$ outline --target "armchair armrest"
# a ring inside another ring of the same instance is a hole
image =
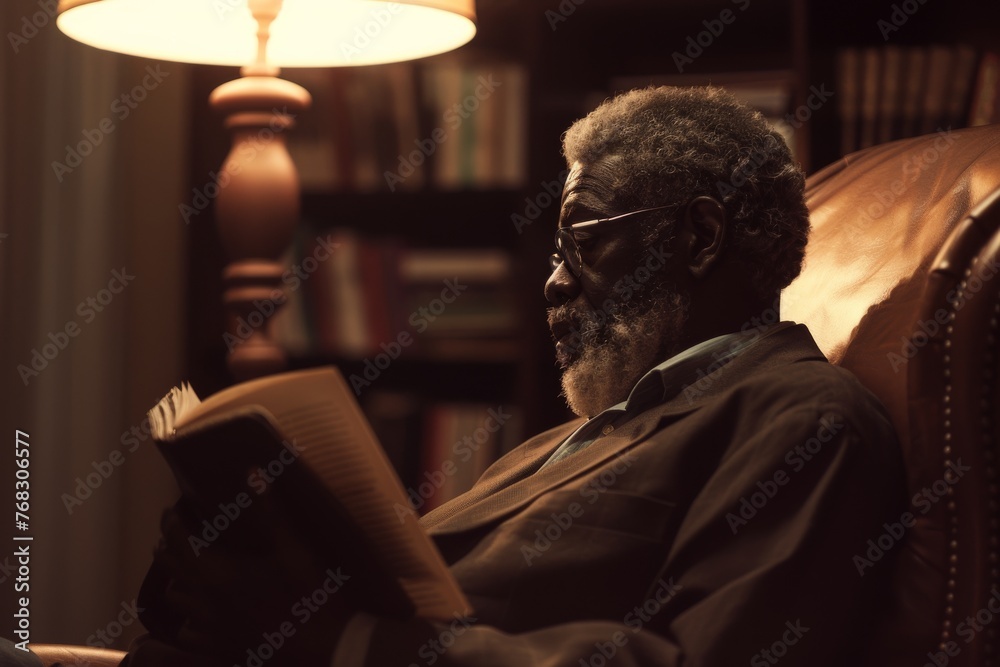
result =
[[[31,644],[31,649],[41,660],[44,667],[54,667],[58,665],[66,667],[117,667],[127,653],[122,651],[84,646],[52,644]]]

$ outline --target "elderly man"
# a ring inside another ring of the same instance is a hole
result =
[[[881,592],[876,575],[861,576],[852,558],[902,510],[903,483],[895,436],[879,404],[849,373],[828,363],[804,326],[777,320],[778,293],[799,273],[808,231],[802,176],[779,135],[762,118],[719,89],[650,88],[615,97],[572,126],[564,137],[564,150],[569,167],[546,294],[566,399],[580,418],[534,437],[496,462],[469,492],[421,519],[474,608],[474,616],[443,624],[377,618],[332,602],[274,653],[271,664],[396,666],[433,665],[658,666],[691,665],[843,665],[858,663]],[[279,590],[308,584],[293,549],[287,581],[262,583],[266,591],[206,593],[189,605],[197,617],[179,646],[143,643],[133,655],[136,664],[167,664],[185,651],[250,666],[248,644],[273,631],[287,611]],[[274,613],[261,617],[261,594]]]

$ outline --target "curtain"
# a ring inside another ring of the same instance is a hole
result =
[[[17,598],[29,594],[31,642],[123,646],[140,631],[133,603],[158,535],[158,516],[175,494],[170,476],[143,429],[146,410],[183,377],[185,225],[177,210],[188,188],[189,71],[185,66],[102,52],[69,39],[55,27],[55,0],[9,1],[0,5],[0,164],[0,368],[4,378],[0,417],[5,441],[0,449],[0,577],[0,636],[17,639],[12,613]],[[28,434],[30,503],[28,531],[13,525],[16,431]],[[29,591],[16,591],[18,573],[11,568],[15,548],[28,544],[30,551]],[[33,540],[13,542],[15,534]]]

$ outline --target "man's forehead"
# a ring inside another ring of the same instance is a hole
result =
[[[614,160],[609,158],[603,158],[590,163],[576,161],[570,165],[562,196],[560,219],[564,220],[568,217],[580,214],[607,215],[613,210],[611,204],[613,200],[615,179],[612,172]]]

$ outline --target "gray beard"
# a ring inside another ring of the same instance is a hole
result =
[[[564,306],[549,309],[549,322],[568,320],[572,322],[577,333],[574,348],[580,352],[575,359],[559,359],[563,366],[562,387],[568,406],[578,416],[590,417],[626,399],[638,380],[651,368],[674,354],[687,320],[688,311],[686,299],[680,293],[660,286],[659,294],[644,303],[632,303],[603,321],[595,311],[578,312]]]

